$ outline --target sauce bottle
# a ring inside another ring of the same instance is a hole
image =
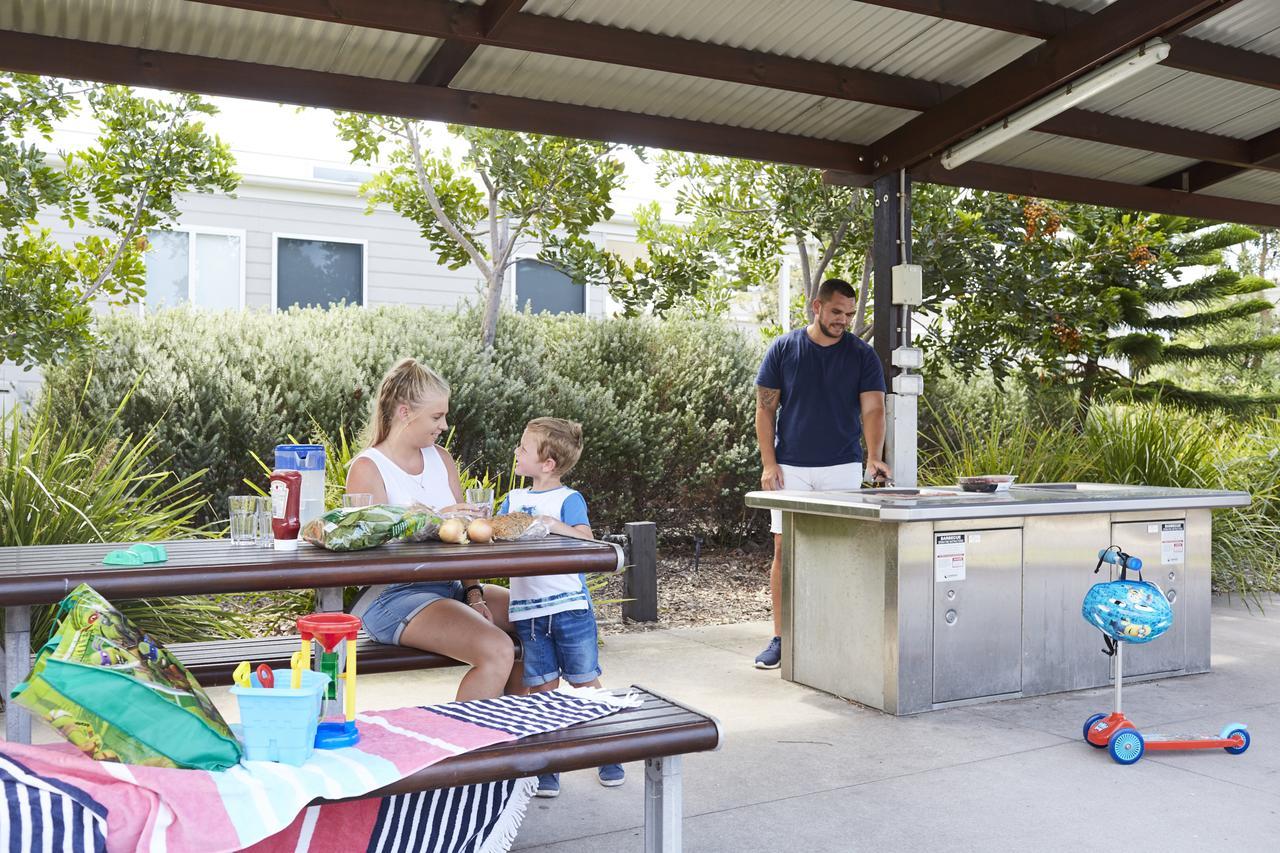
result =
[[[276,550],[296,550],[298,545],[298,537],[301,526],[300,519],[300,507],[302,480],[301,472],[294,470],[275,470],[270,477],[270,496],[272,504],[272,525],[274,537],[274,546]]]

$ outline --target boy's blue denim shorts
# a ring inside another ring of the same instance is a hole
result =
[[[427,606],[443,599],[465,600],[465,593],[461,581],[423,582],[396,584],[389,587],[372,603],[362,617],[364,629],[379,643],[398,645],[403,631],[412,619]]]
[[[523,647],[524,684],[528,687],[536,687],[561,678],[574,685],[588,684],[601,675],[598,657],[597,628],[593,612],[590,608],[514,621],[514,627]]]

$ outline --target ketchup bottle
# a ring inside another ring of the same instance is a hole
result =
[[[275,470],[270,477],[270,494],[272,505],[272,523],[274,539],[275,550],[297,550],[300,527],[300,508],[302,477],[301,472],[294,470]]]

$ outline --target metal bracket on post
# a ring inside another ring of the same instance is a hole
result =
[[[681,755],[645,759],[645,790],[644,847],[645,853],[678,853],[682,848],[682,792]]]
[[[4,664],[3,681],[5,705],[5,739],[11,743],[31,744],[31,714],[12,700],[10,696],[13,689],[30,669],[30,607],[25,605],[5,607],[4,648]]]

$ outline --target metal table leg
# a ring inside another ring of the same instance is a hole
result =
[[[5,739],[10,742],[29,744],[31,740],[31,717],[26,709],[19,706],[9,698],[13,688],[25,677],[30,668],[30,606],[5,607],[3,690],[5,699]]]
[[[679,853],[682,849],[682,792],[681,755],[647,759],[645,763],[645,814],[644,847],[645,853]]]

